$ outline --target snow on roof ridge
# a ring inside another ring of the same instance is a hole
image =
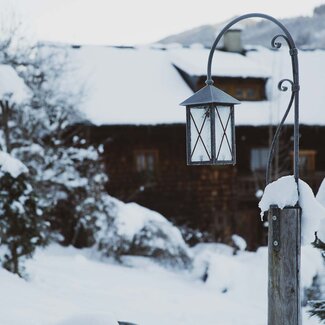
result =
[[[254,61],[250,57],[237,53],[215,50],[212,65],[212,76],[237,77],[270,78],[270,74],[264,66],[258,62]],[[185,72],[192,76],[206,76],[208,57],[211,49],[203,48],[182,48],[180,49],[172,49],[168,51],[171,62]]]
[[[83,47],[78,50],[69,49],[70,56],[74,63],[80,67],[77,77],[73,79],[72,87],[76,80],[86,80],[90,87],[86,98],[81,106],[81,110],[91,122],[100,125],[121,125],[125,124],[140,125],[147,125],[185,123],[184,111],[177,105],[193,93],[173,65],[177,53],[181,59],[187,54],[191,65],[202,65],[205,73],[208,56],[208,50],[183,48],[179,49],[161,50],[152,47],[138,48],[134,50],[90,45]],[[284,78],[290,78],[291,74],[290,58],[286,49],[279,51],[256,47],[257,51],[248,51],[245,58],[239,54],[221,52],[217,51],[213,66],[218,72],[218,64],[223,65],[222,69],[230,75],[236,71],[237,59],[241,59],[242,65],[252,62],[266,71],[265,75],[271,76],[272,96],[267,92],[268,99],[254,102],[242,101],[242,105],[235,110],[236,125],[260,125],[277,124],[281,118],[287,106],[289,91],[284,93],[277,90],[277,82]],[[325,78],[320,67],[324,66],[325,58],[325,51],[301,51],[299,55],[301,80],[300,117],[301,124],[312,125],[325,125],[325,116],[324,112],[325,94],[322,87],[325,83]],[[286,124],[292,123],[292,114],[289,114]],[[124,85],[128,86],[128,94],[126,98]],[[244,78],[249,76],[242,73],[240,77]],[[242,71],[241,66],[237,69]]]

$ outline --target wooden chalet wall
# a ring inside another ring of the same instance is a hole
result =
[[[252,206],[253,213],[243,214],[243,218],[238,218],[238,211],[235,211],[235,190],[236,168],[232,166],[186,166],[185,125],[128,126],[85,126],[81,128],[84,137],[88,137],[91,142],[96,144],[105,143],[105,158],[109,180],[107,189],[110,194],[126,202],[135,202],[161,213],[176,224],[188,226],[210,232],[217,241],[229,242],[232,234],[236,233],[244,237],[252,249],[257,247],[263,242],[262,226],[258,219],[257,200]],[[140,152],[147,153],[153,153],[156,158],[153,172],[138,172],[136,158]]]
[[[265,92],[267,79],[259,77],[248,77],[246,78],[240,77],[212,76],[215,86],[216,86],[230,95],[234,97],[239,100],[243,100],[256,101],[266,100],[266,94]],[[181,76],[191,89],[195,92],[204,87],[206,79],[206,75],[202,76],[193,76],[184,71],[178,67],[174,66]]]
[[[158,126],[124,126],[102,127],[101,131],[106,135],[111,134],[105,145],[105,155],[107,170],[110,180],[108,184],[108,192],[126,202],[133,201],[159,212],[177,224],[184,224],[194,228],[198,228],[212,232],[216,239],[224,242],[231,233],[231,222],[233,215],[232,206],[230,200],[233,195],[231,181],[234,170],[230,168],[200,167],[190,167],[186,166],[185,143],[185,125],[160,125]],[[152,152],[155,156],[154,168],[152,172],[137,170],[136,159],[138,154]]]
[[[213,77],[214,83],[216,87],[217,87],[239,100],[260,101],[266,99],[265,86],[267,79],[260,78],[256,78],[224,77]],[[199,77],[195,86],[194,91],[198,90],[205,86],[206,76]]]
[[[315,157],[315,161],[314,169],[307,171],[301,170],[300,178],[309,182],[314,191],[317,192],[319,186],[323,176],[325,176],[325,151],[324,147],[325,137],[325,126],[316,126],[300,125],[300,156],[302,157],[305,152],[314,152]],[[270,140],[269,138],[270,126],[236,126],[237,162],[238,174],[243,176],[252,174],[250,167],[251,149],[262,147],[268,148]],[[292,174],[293,172],[292,168],[293,164],[292,160],[293,140],[293,125],[285,125],[281,133],[280,140],[280,162],[282,166],[279,174]],[[272,138],[275,131],[275,127],[272,127],[271,132]]]
[[[136,126],[127,125],[115,126],[79,126],[81,136],[86,137],[94,144],[104,144],[105,148],[104,157],[106,164],[109,181],[107,188],[110,194],[126,202],[135,202],[161,213],[169,219],[177,224],[208,231],[219,241],[228,242],[232,234],[238,234],[246,239],[249,249],[255,249],[261,245],[266,244],[266,229],[260,220],[258,205],[259,199],[256,195],[259,190],[263,190],[265,185],[265,171],[251,171],[251,151],[255,148],[267,148],[269,144],[268,136],[270,131],[270,127],[236,126],[237,158],[237,166],[187,166],[185,151],[185,126],[180,124],[172,125]],[[323,140],[325,136],[325,127],[307,126],[302,125],[300,129],[301,133],[301,152],[315,152],[315,169],[302,174],[301,178],[308,182],[316,193],[325,175],[325,151],[323,147]],[[290,154],[292,146],[291,140],[292,126],[286,126],[282,133],[280,144],[284,148],[281,159],[285,162],[279,171],[279,176],[292,173],[292,164]],[[139,171],[137,163],[137,156],[150,154],[154,161],[151,169]]]

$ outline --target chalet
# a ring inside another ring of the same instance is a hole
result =
[[[210,166],[190,167],[186,166],[185,125],[185,110],[178,104],[204,85],[209,50],[196,45],[190,48],[175,46],[164,47],[122,48],[85,46],[70,49],[71,58],[80,65],[79,79],[87,79],[88,95],[81,108],[91,123],[82,127],[80,132],[94,143],[105,145],[104,153],[109,181],[107,189],[110,194],[127,202],[133,201],[161,213],[177,224],[206,231],[217,240],[227,242],[234,232],[245,238],[251,250],[265,243],[266,230],[259,218],[258,202],[264,186],[264,175],[270,139],[287,106],[289,94],[276,90],[277,82],[284,78],[291,78],[290,57],[286,49],[275,51],[260,47],[243,50],[237,47],[230,52],[220,50],[216,52],[213,64],[213,77],[217,86],[243,102],[235,110],[237,153],[237,166]],[[301,77],[301,160],[302,178],[307,180],[316,191],[325,174],[325,152],[324,147],[325,127],[325,51],[301,52],[299,53]],[[292,116],[289,116],[274,163],[274,177],[292,172]]]

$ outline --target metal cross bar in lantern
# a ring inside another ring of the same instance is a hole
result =
[[[236,164],[235,135],[234,110],[234,105],[241,103],[236,99],[209,83],[193,95],[179,105],[186,106],[186,131],[187,153],[187,161],[188,165],[215,165]]]

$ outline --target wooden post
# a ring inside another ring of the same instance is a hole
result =
[[[268,319],[268,325],[301,325],[300,278],[300,262],[301,240],[301,209],[298,207],[288,207],[280,210],[277,206],[271,206],[268,212],[269,231],[268,234]]]

